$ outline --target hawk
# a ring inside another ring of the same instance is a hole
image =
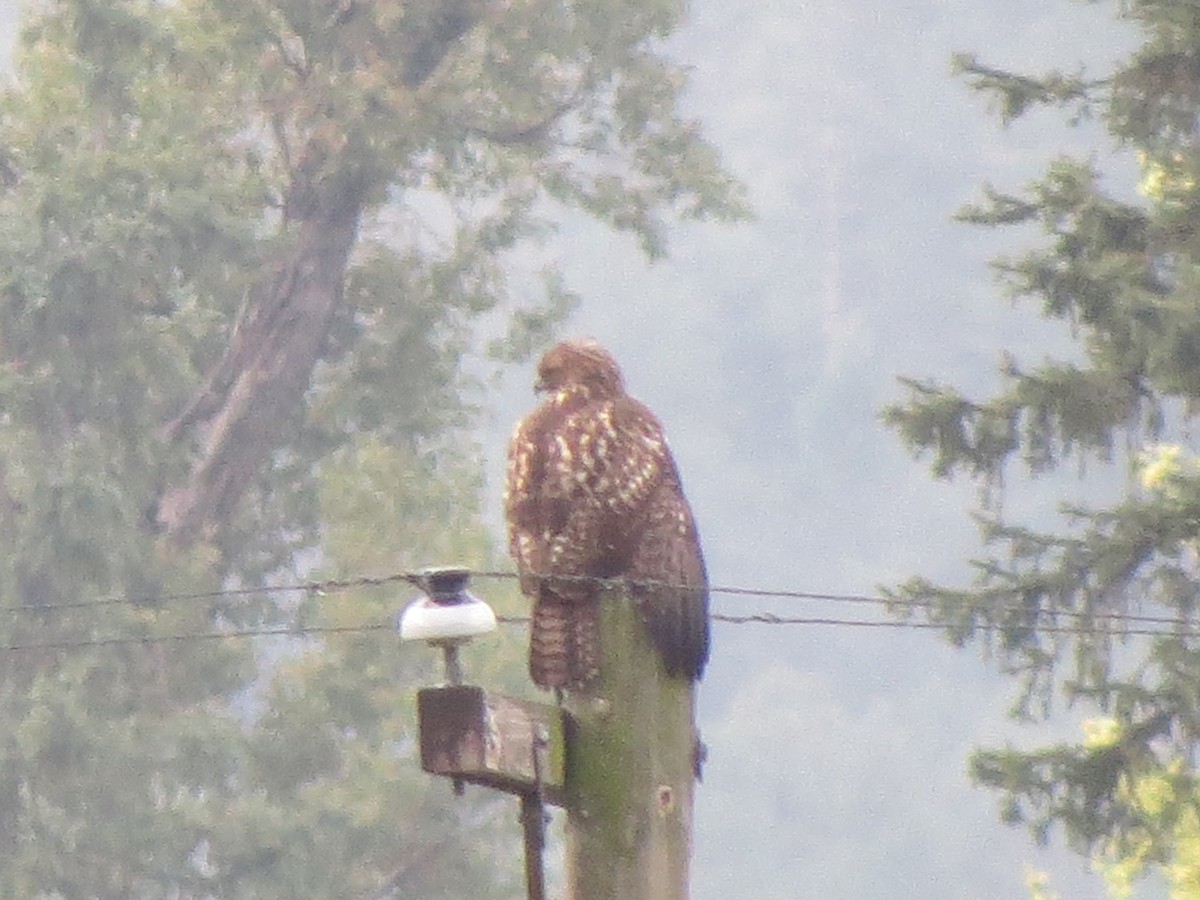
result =
[[[620,369],[611,355],[593,339],[577,339],[556,344],[539,361],[535,390],[548,396],[517,425],[509,447],[505,500],[510,550],[520,574],[522,590],[533,599],[529,666],[533,682],[544,688],[579,688],[596,674],[600,659],[598,632],[599,584],[577,577],[626,579],[644,622],[668,674],[699,680],[710,653],[707,577],[696,526],[659,421],[647,407],[626,393]]]

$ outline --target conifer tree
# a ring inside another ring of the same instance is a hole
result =
[[[995,504],[985,503],[979,518],[986,553],[973,562],[977,578],[967,587],[949,587],[916,577],[891,593],[900,610],[946,625],[955,644],[980,643],[1022,684],[1021,715],[1050,714],[1061,697],[1091,717],[1081,741],[1031,750],[983,749],[971,761],[975,779],[1003,793],[1005,820],[1028,823],[1040,839],[1058,825],[1075,847],[1137,867],[1195,855],[1196,758],[1200,737],[1200,477],[1193,424],[1200,400],[1200,5],[1189,0],[1139,0],[1093,6],[1130,20],[1142,30],[1142,46],[1108,72],[1034,76],[1005,72],[966,55],[955,60],[961,74],[993,99],[1006,123],[1035,107],[1058,107],[1070,119],[1100,118],[1120,151],[1136,153],[1142,177],[1138,186],[1105,181],[1092,161],[1059,157],[1022,193],[987,190],[984,201],[962,212],[963,221],[988,227],[1037,226],[1044,238],[1032,251],[994,262],[1008,295],[1071,327],[1078,352],[1071,359],[1031,361],[1012,353],[1002,368],[1003,387],[990,397],[970,397],[948,384],[905,378],[908,398],[885,411],[885,419],[916,453],[930,457],[936,477],[964,476],[992,487],[1021,469],[1036,475],[1099,460],[1130,466],[1130,489],[1123,500],[1107,507],[1063,506],[1061,530],[1047,531],[1005,521]]]

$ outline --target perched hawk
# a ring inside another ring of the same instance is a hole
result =
[[[619,367],[609,353],[593,340],[564,341],[546,352],[539,365],[535,389],[548,397],[518,425],[510,444],[505,498],[510,550],[521,576],[522,590],[534,600],[531,630],[530,671],[533,681],[544,688],[577,688],[595,675],[600,657],[597,626],[599,588],[597,584],[553,576],[586,576],[658,583],[631,587],[647,628],[669,674],[699,679],[710,654],[707,577],[695,524],[659,421],[647,407],[626,393]]]

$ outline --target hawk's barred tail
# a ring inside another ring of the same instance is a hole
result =
[[[595,597],[576,604],[572,640],[571,686],[580,687],[595,678],[599,671],[600,663],[599,602]]]
[[[531,678],[539,686],[545,688],[576,688],[594,678],[599,666],[598,606],[595,600],[567,601],[543,587],[534,605],[531,624],[529,665]]]

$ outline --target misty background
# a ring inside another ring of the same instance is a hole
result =
[[[1095,155],[1103,170],[1129,175],[1130,166],[1097,125],[1067,129],[1054,113],[1036,114],[1006,130],[948,69],[952,52],[975,51],[990,65],[1033,73],[1083,63],[1097,73],[1136,44],[1136,36],[1098,7],[1041,0],[810,3],[792,0],[739,3],[693,0],[691,22],[670,41],[674,57],[694,67],[688,107],[749,189],[758,218],[737,227],[686,226],[673,229],[669,260],[648,266],[634,240],[574,216],[538,255],[554,257],[584,301],[566,330],[600,338],[622,363],[628,384],[664,421],[699,521],[714,585],[865,594],[918,573],[940,580],[962,579],[977,541],[967,512],[976,499],[972,486],[935,483],[878,422],[879,409],[900,396],[896,375],[937,376],[979,393],[992,383],[1002,347],[1027,360],[1067,351],[1066,334],[1001,298],[986,261],[1034,236],[983,231],[950,220],[984,183],[1018,189],[1057,154]],[[714,658],[701,690],[699,716],[710,755],[698,800],[693,895],[697,900],[1022,898],[1026,866],[1047,870],[1063,900],[1102,895],[1087,862],[1058,846],[1034,848],[1025,832],[1000,825],[997,798],[968,784],[965,760],[973,747],[1075,736],[1069,721],[1035,729],[1006,719],[1015,689],[971,649],[956,651],[933,631],[716,625]],[[532,402],[530,369],[498,385],[481,426],[497,535],[504,447],[511,424]],[[856,608],[717,595],[715,612],[852,616]],[[1012,478],[1005,504],[1012,516],[1047,517],[1060,498],[1063,481],[1025,487]],[[21,1],[0,0],[3,65],[8,67]]]

